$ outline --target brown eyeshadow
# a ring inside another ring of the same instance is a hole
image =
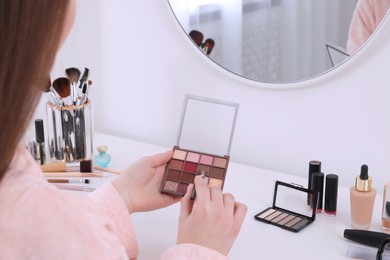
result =
[[[288,222],[292,220],[295,216],[291,215],[288,216],[279,222],[278,224],[283,225],[284,225]]]
[[[184,182],[189,183],[193,183],[195,176],[195,174],[184,172],[183,173],[181,179]]]
[[[214,167],[211,172],[210,177],[222,179],[224,178],[224,171],[225,173],[224,169],[218,168],[216,168]]]
[[[210,171],[211,167],[209,166],[203,165],[199,164],[201,165],[198,165],[197,170],[197,172],[201,171],[200,172],[204,171],[206,174],[204,174],[208,176],[210,175]]]
[[[172,169],[181,171],[183,164],[183,162],[178,160],[172,159],[169,164],[169,168]]]
[[[178,181],[180,180],[181,172],[176,170],[168,170],[167,180],[168,179]]]
[[[273,219],[283,213],[279,211],[275,211],[275,212],[266,217],[265,220],[271,221]]]
[[[297,223],[301,220],[303,220],[299,217],[296,217],[284,225],[287,227],[291,227]]]

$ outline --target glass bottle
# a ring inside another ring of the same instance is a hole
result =
[[[111,160],[111,155],[110,155],[106,153],[108,148],[107,146],[98,146],[97,149],[99,154],[95,156],[95,160],[96,164],[100,166],[101,167],[107,167]]]

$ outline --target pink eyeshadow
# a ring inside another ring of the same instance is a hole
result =
[[[189,161],[197,163],[199,160],[200,155],[196,153],[190,152],[189,152],[187,156],[187,161]]]
[[[208,165],[212,165],[213,159],[213,157],[211,156],[205,155],[201,155],[200,162],[200,163]]]

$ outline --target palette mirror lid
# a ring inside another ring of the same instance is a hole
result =
[[[307,218],[313,221],[315,220],[316,213],[317,207],[318,196],[318,192],[304,188],[295,184],[284,183],[280,181],[276,181],[274,194],[273,207],[274,208],[291,212]],[[310,199],[310,206],[308,206],[308,195]]]
[[[234,131],[237,119],[239,104],[237,103],[210,98],[186,94],[184,101],[177,138],[176,144],[182,148],[186,149],[199,151],[219,155],[229,155],[233,139]]]

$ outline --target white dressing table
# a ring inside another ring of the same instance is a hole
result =
[[[259,212],[272,205],[275,180],[307,186],[307,179],[235,163],[231,161],[229,167],[224,188],[224,192],[232,193],[236,200],[246,204],[248,208],[248,212],[240,233],[234,245],[229,254],[230,259],[347,259],[347,249],[349,244],[360,245],[348,240],[343,237],[344,230],[350,228],[350,214],[349,187],[339,186],[337,216],[328,216],[322,213],[317,215],[316,220],[310,225],[298,233],[294,233],[271,225],[256,221],[253,216]],[[159,259],[165,248],[175,244],[176,240],[179,211],[179,203],[170,207],[152,212],[136,213],[131,215],[134,225],[139,245],[139,259]],[[112,157],[109,168],[122,169],[141,157],[169,150],[172,147],[161,147],[96,132],[94,144],[96,148],[99,145],[108,145],[108,152]],[[382,195],[378,194],[375,203],[371,230],[381,231],[381,207]],[[90,185],[96,187],[113,178],[114,174],[106,174],[105,178],[95,178]]]

